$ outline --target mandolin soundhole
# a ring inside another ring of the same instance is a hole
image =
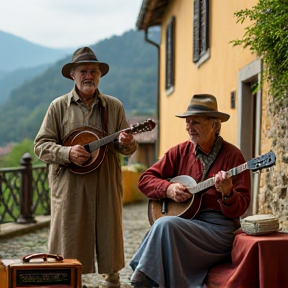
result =
[[[99,138],[95,133],[88,131],[82,131],[80,132],[74,136],[71,142],[72,145],[76,145],[78,144],[83,146],[92,142],[100,140],[99,139]],[[80,167],[87,167],[94,163],[97,158],[98,158],[100,148],[99,150],[99,148],[97,149],[91,153],[91,158]]]

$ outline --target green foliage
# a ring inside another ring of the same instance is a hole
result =
[[[42,164],[44,163],[37,159],[34,153],[33,146],[34,145],[33,141],[28,139],[24,139],[22,142],[12,147],[12,149],[10,153],[2,157],[2,159],[0,156],[0,165],[2,168],[5,167],[19,167],[20,165],[20,161],[22,157],[25,153],[29,153],[32,159],[32,164]]]
[[[263,60],[264,78],[269,85],[271,95],[280,100],[283,97],[287,97],[288,83],[288,4],[286,0],[259,0],[258,4],[250,9],[244,9],[234,13],[237,18],[237,23],[243,24],[245,20],[249,20],[249,26],[245,28],[245,32],[243,38],[232,41],[233,45],[243,45],[244,48],[249,47],[251,51],[255,53]]]
[[[127,166],[122,166],[122,171],[126,171],[139,172],[144,172],[147,168],[147,166],[143,164],[139,163],[135,163],[137,164],[125,165]]]

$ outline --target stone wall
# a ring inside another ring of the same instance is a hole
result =
[[[272,150],[276,155],[276,165],[267,173],[261,174],[261,181],[260,183],[258,213],[261,214],[272,214],[279,217],[281,229],[288,232],[288,199],[287,195],[288,177],[288,101],[286,100],[277,101],[271,97],[267,102],[267,113],[263,116],[262,127],[262,147],[269,143]]]

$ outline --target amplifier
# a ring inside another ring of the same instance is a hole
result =
[[[38,253],[36,254],[32,254],[22,257],[22,259],[0,259],[0,288],[33,288],[37,287],[46,288],[81,288],[81,283],[82,265],[77,259],[65,259],[60,255]]]

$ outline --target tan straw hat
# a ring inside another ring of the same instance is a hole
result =
[[[225,122],[230,118],[230,114],[223,113],[218,111],[217,101],[215,96],[207,94],[197,94],[193,96],[187,109],[183,114],[177,114],[176,117],[185,118],[191,116],[200,116],[211,117],[219,119],[223,122]]]
[[[72,79],[70,75],[70,72],[72,68],[79,64],[90,63],[99,63],[99,68],[101,72],[101,77],[102,77],[107,74],[109,70],[109,66],[108,64],[99,62],[93,51],[88,47],[82,47],[84,48],[80,48],[74,52],[72,59],[72,62],[65,64],[62,69],[62,75],[67,78]]]

